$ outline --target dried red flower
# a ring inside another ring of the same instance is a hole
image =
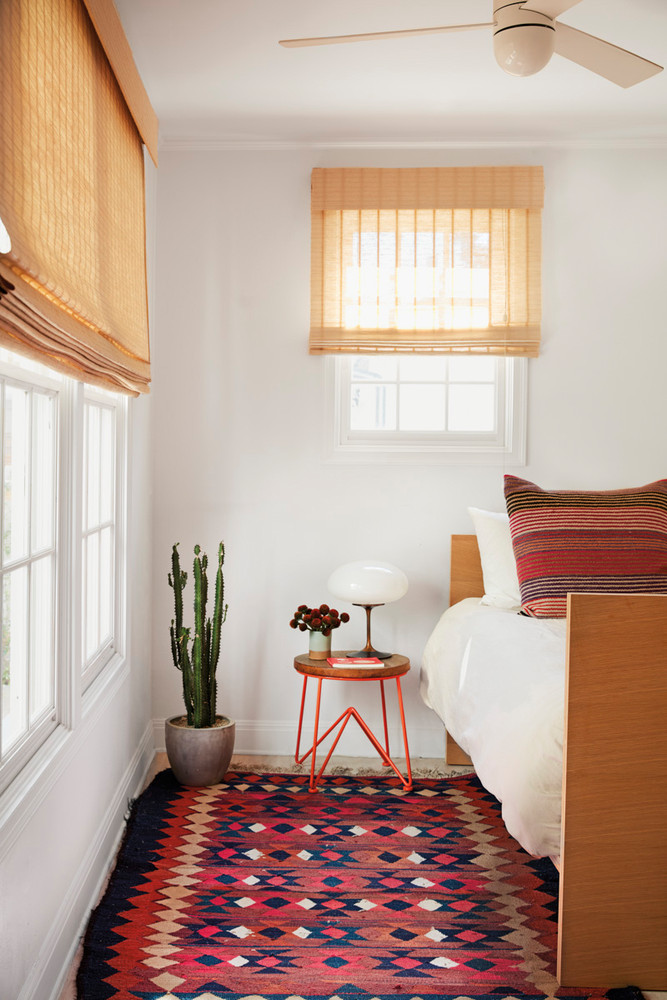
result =
[[[334,608],[330,608],[327,604],[322,604],[318,607],[311,608],[303,604],[298,607],[290,621],[290,627],[297,628],[301,631],[318,631],[327,636],[335,629],[349,620],[349,614],[345,613],[341,614]]]

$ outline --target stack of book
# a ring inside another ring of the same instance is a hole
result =
[[[328,657],[327,662],[330,666],[337,667],[381,667],[386,666],[384,662],[378,658],[374,657]]]

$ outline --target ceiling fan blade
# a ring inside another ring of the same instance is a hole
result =
[[[560,22],[555,22],[555,52],[564,57],[624,88],[632,86],[660,72],[663,67],[617,46]]]
[[[582,0],[526,0],[522,5],[522,9],[544,14],[553,20],[569,9],[579,4]]]
[[[397,38],[449,32],[471,30],[494,27],[494,22],[478,23],[389,31],[383,32],[351,34],[345,35],[280,40],[279,44],[285,47],[296,47],[322,45]]]

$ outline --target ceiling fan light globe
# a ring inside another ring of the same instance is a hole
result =
[[[547,65],[554,51],[555,43],[555,31],[550,27],[539,25],[519,25],[494,33],[494,55],[499,66],[510,75],[525,77],[537,73]]]

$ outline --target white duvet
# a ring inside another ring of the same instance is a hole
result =
[[[562,619],[537,619],[521,616],[512,611],[482,605],[478,599],[467,599],[446,610],[429,638],[423,657],[420,688],[423,701],[441,717],[448,732],[471,758],[480,781],[502,804],[502,815],[508,831],[533,855],[556,857],[560,854],[560,836],[566,621]]]

